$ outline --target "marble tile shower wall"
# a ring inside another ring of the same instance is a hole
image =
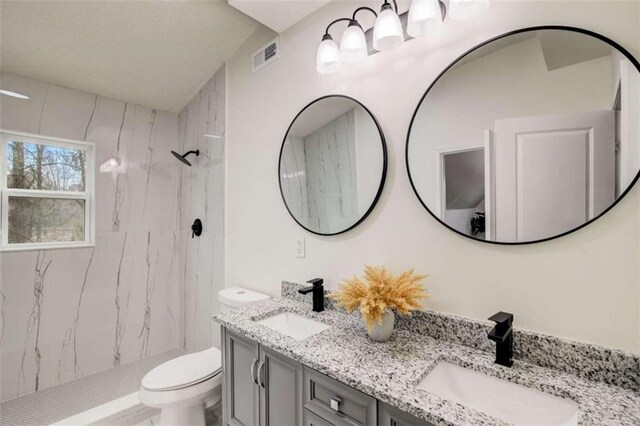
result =
[[[287,206],[296,218],[303,224],[324,233],[329,233],[337,229],[346,229],[358,215],[357,155],[356,138],[355,110],[351,110],[303,138],[298,136],[288,136],[283,148],[281,170],[282,190],[287,200]]]
[[[96,173],[96,246],[91,248],[0,253],[1,327],[0,343],[1,399],[6,400],[95,372],[176,348],[182,342],[181,271],[179,252],[182,243],[179,197],[184,183],[183,167],[169,153],[179,148],[177,115],[13,75],[2,74],[3,85],[30,95],[31,100],[23,101],[3,97],[1,107],[2,129],[95,142],[97,166],[111,157],[127,163],[128,171],[114,178],[109,174]]]
[[[296,136],[288,135],[282,149],[282,155],[280,167],[280,179],[282,192],[287,201],[287,207],[299,222],[308,227],[307,185],[306,180],[305,151],[303,138]]]
[[[309,213],[309,221],[313,228],[318,229],[324,233],[331,233],[338,229],[347,229],[358,215],[355,110],[352,109],[304,138],[307,194]]]
[[[224,162],[226,79],[226,67],[223,66],[178,115],[179,140],[182,151],[200,149],[200,156],[192,159],[193,167],[181,167],[179,171],[181,204],[179,208],[180,226],[181,281],[185,283],[182,289],[185,306],[183,321],[185,331],[182,344],[188,352],[202,350],[214,346],[219,347],[220,336],[219,325],[213,323],[212,316],[220,312],[216,293],[224,287]],[[203,234],[199,237],[191,238],[190,226],[197,217],[203,221]]]

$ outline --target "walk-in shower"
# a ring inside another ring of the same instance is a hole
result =
[[[188,166],[192,166],[191,162],[186,159],[187,156],[191,154],[195,154],[197,158],[198,155],[199,157],[199,150],[193,150],[191,151],[185,152],[187,153],[181,155],[174,151],[170,151],[175,157]]]

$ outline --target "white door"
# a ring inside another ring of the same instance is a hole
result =
[[[597,216],[613,202],[615,197],[615,117],[613,111],[596,111],[577,114],[496,120],[494,140],[495,236],[497,241],[529,241],[547,238],[572,229]]]

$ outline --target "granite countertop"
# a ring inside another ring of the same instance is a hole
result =
[[[215,320],[226,327],[328,376],[435,425],[498,425],[506,423],[479,411],[415,387],[439,361],[446,361],[577,402],[579,406],[579,425],[640,425],[640,393],[634,390],[582,378],[563,372],[516,360],[511,369],[494,364],[494,355],[486,351],[433,338],[402,327],[397,327],[389,342],[380,343],[369,340],[361,317],[330,309],[320,313],[313,312],[308,304],[285,297],[246,308],[225,312],[216,316]],[[303,341],[297,341],[254,322],[280,312],[293,312],[327,324],[332,327]]]

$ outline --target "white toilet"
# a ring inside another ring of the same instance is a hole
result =
[[[205,426],[204,409],[214,405],[221,400],[222,368],[222,362],[220,350],[214,347],[203,351],[182,356],[164,363],[150,371],[142,380],[139,396],[140,401],[144,404],[161,410],[161,424],[167,426],[171,425],[180,426],[184,425]],[[218,294],[221,310],[225,311],[262,302],[271,298],[266,295],[239,287],[231,287],[220,291]]]

